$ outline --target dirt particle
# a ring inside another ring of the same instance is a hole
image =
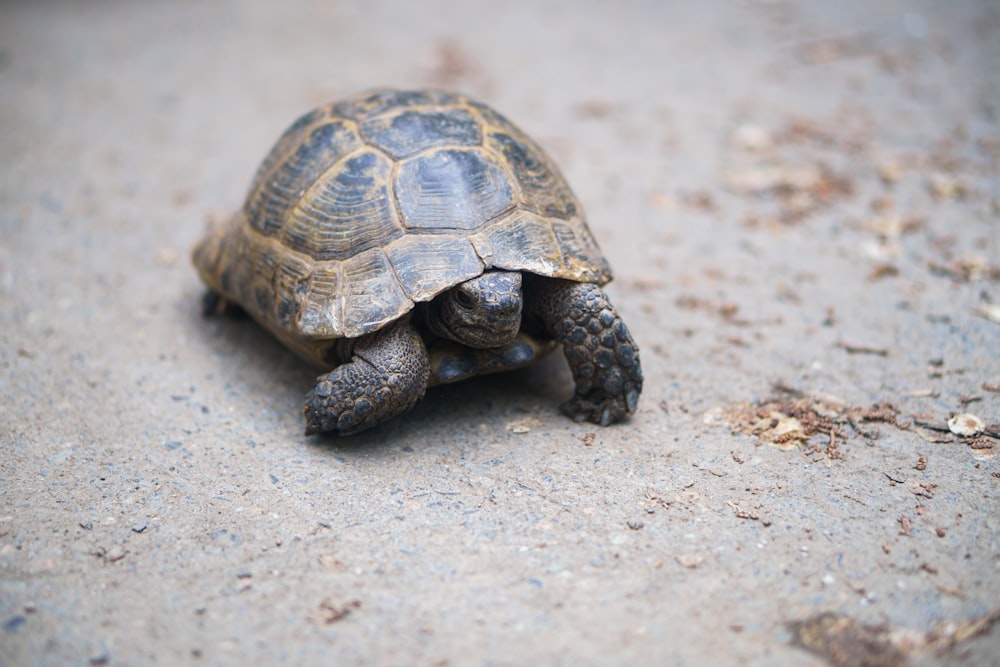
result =
[[[874,281],[889,277],[895,277],[899,275],[900,271],[898,267],[889,263],[880,263],[874,267],[868,274],[868,278],[870,281]]]
[[[484,76],[478,64],[462,44],[453,40],[443,40],[436,45],[433,51],[430,78],[437,85],[444,87],[454,87],[463,82],[482,80]]]
[[[738,504],[732,501],[727,501],[727,505],[732,509],[736,518],[756,521],[760,520],[760,516],[755,512],[741,509]],[[764,525],[769,525],[769,521]]]
[[[883,183],[887,185],[892,185],[898,181],[902,173],[902,169],[898,161],[893,160],[888,160],[878,165],[878,174]]]
[[[156,249],[154,256],[154,260],[157,265],[166,268],[172,268],[177,265],[179,256],[178,252],[175,249],[167,247],[161,247]]]
[[[973,619],[942,619],[934,623],[930,631],[926,633],[885,623],[874,625],[864,625],[849,617],[828,613],[819,614],[799,622],[789,624],[794,644],[824,658],[835,667],[859,666],[870,667],[904,667],[912,663],[910,658],[919,654],[935,658],[933,664],[950,661],[943,659],[946,651],[975,637],[988,633],[1000,617],[1000,607]],[[936,571],[932,566],[925,564],[921,567]]]
[[[329,598],[324,598],[318,606],[313,615],[313,620],[326,624],[332,624],[342,620],[361,607],[361,602],[356,598],[340,605]]]
[[[543,422],[539,419],[535,417],[526,417],[509,422],[506,426],[506,430],[513,434],[527,434],[533,429],[542,426]]]
[[[594,98],[583,101],[574,106],[574,111],[580,118],[601,119],[610,116],[615,110],[615,106],[613,102],[605,99],[598,99]]]
[[[973,309],[973,314],[980,316],[994,323],[1000,324],[1000,304],[984,304]]]
[[[954,176],[949,174],[935,172],[930,175],[927,182],[928,188],[934,198],[940,201],[955,199],[964,197],[967,193],[967,189],[965,185]]]
[[[830,613],[824,613],[799,622],[790,624],[794,639],[794,643],[810,652],[825,658],[834,666],[860,665],[884,667],[901,667],[907,663],[906,655],[891,643],[889,636],[889,628],[886,624],[875,626],[863,625],[851,618]]]
[[[702,212],[708,213],[716,210],[716,204],[714,198],[707,190],[698,190],[696,191],[684,193],[681,197],[682,203],[689,208]]]
[[[688,569],[694,569],[704,562],[704,557],[696,554],[681,554],[676,556],[675,557],[675,561],[680,565]]]

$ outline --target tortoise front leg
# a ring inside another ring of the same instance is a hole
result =
[[[638,349],[627,327],[605,294],[597,285],[550,279],[539,279],[525,289],[525,311],[540,320],[549,335],[562,345],[576,384],[575,396],[561,406],[563,412],[577,421],[587,420],[604,426],[624,419],[635,411],[643,382]]]
[[[325,432],[336,432],[342,435],[355,434],[408,411],[423,396],[427,386],[429,374],[428,354],[422,339],[407,319],[403,320],[358,341],[354,348],[352,360],[317,378],[317,385],[307,396],[304,411],[307,435]]]

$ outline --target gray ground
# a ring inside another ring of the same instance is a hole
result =
[[[1000,440],[988,430],[1000,420],[1000,92],[1000,7],[994,2],[458,2],[272,3],[7,2],[0,11],[0,664],[200,663],[433,665],[576,664],[1000,664]],[[362,437],[339,441],[303,437],[300,404],[315,374],[250,323],[200,317],[200,286],[187,257],[208,216],[237,207],[259,160],[288,122],[314,105],[376,85],[450,87],[475,95],[509,115],[550,151],[577,192],[617,276],[609,291],[641,345],[647,382],[638,413],[629,423],[605,429],[572,423],[556,411],[571,389],[564,361],[555,357],[528,371],[432,390],[410,415]],[[988,433],[963,438],[947,431],[953,412],[978,415]]]

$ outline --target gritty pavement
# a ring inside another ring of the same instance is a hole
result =
[[[0,5],[0,665],[266,664],[409,665],[1000,665],[1000,169],[1000,6],[995,2],[765,2],[661,3],[636,0],[557,2],[259,2],[51,2]],[[514,120],[550,152],[576,191],[617,277],[608,291],[640,344],[647,384],[636,416],[606,429],[567,420],[556,408],[572,391],[568,370],[558,354],[525,371],[433,389],[409,415],[361,436],[340,440],[302,436],[301,403],[316,374],[248,321],[203,318],[189,252],[210,218],[238,207],[260,159],[289,121],[313,106],[375,86],[454,88],[487,102]]]

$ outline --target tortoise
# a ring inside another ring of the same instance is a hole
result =
[[[207,288],[205,311],[243,310],[299,355],[325,370],[305,402],[306,433],[355,434],[408,411],[431,386],[528,365],[561,344],[575,381],[575,395],[560,407],[570,418],[608,425],[634,414],[643,381],[637,345],[601,287],[612,279],[611,271],[585,222],[579,202],[550,158],[519,129],[492,108],[461,95],[437,90],[376,90],[314,109],[293,122],[260,165],[241,210],[213,225],[193,251],[193,262]]]

